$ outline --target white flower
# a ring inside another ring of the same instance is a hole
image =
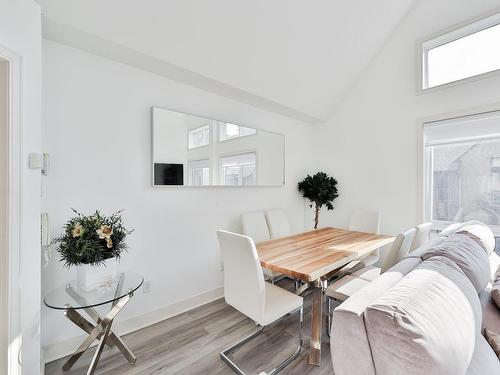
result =
[[[83,234],[84,230],[81,224],[76,224],[72,230],[71,233],[74,238],[79,237]]]
[[[111,248],[113,247],[113,243],[110,237],[108,237],[106,238],[107,248]]]
[[[113,233],[113,229],[109,226],[107,225],[103,225],[99,228],[101,229],[96,230],[97,233],[100,239],[108,239]]]

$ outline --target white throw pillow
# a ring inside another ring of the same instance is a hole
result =
[[[417,375],[448,375],[465,374],[475,349],[476,335],[480,334],[481,324],[481,309],[477,293],[468,279],[455,263],[444,257],[436,256],[423,262],[384,295],[368,306],[364,314],[367,333],[377,374],[392,375],[408,374]]]
[[[422,259],[425,260],[437,256],[442,256],[449,259],[459,266],[474,286],[478,293],[484,290],[488,283],[490,278],[490,268],[487,254],[481,245],[467,234],[459,234],[457,233],[449,237],[440,244],[430,249],[422,255]]]
[[[494,251],[495,247],[495,238],[490,228],[484,225],[468,225],[459,229],[456,233],[469,233],[474,239],[478,240],[481,245],[486,252],[488,256]]]

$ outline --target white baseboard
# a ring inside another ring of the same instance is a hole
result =
[[[208,291],[187,299],[135,317],[122,321],[117,321],[113,326],[113,330],[121,335],[127,334],[180,314],[206,304],[224,296],[223,288],[219,288],[214,290]],[[85,339],[86,335],[82,335],[49,345],[44,346],[44,354],[45,364],[72,354],[81,343]],[[98,344],[95,341],[93,345]]]

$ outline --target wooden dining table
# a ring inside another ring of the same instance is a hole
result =
[[[352,261],[360,260],[375,250],[394,241],[396,237],[354,231],[330,227],[314,230],[303,233],[275,239],[256,244],[257,250],[262,267],[303,281],[313,287],[313,302],[312,307],[309,363],[321,367],[321,344],[323,313],[325,281],[332,277],[342,268]]]

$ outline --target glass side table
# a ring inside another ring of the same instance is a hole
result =
[[[58,310],[62,310],[67,318],[87,333],[87,337],[63,366],[64,371],[68,371],[95,340],[100,340],[86,375],[94,374],[96,367],[105,345],[116,346],[131,364],[135,364],[136,358],[120,337],[111,330],[113,320],[130,299],[143,282],[143,276],[133,272],[121,272],[115,281],[94,291],[86,292],[80,289],[74,281],[52,291],[45,296],[44,303],[47,307]],[[106,304],[111,304],[111,308],[107,316],[101,317],[94,308]],[[77,310],[85,311],[94,323],[82,316]]]

